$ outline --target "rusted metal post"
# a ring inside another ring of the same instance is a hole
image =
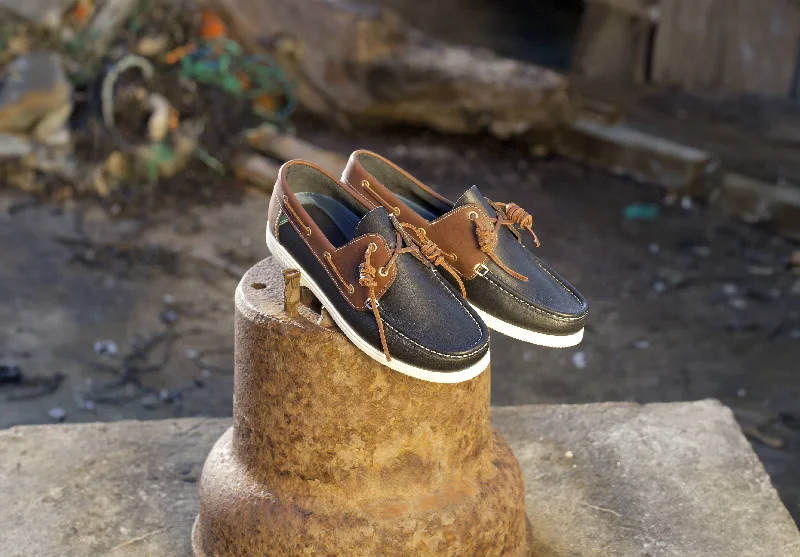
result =
[[[301,294],[300,283],[301,274],[299,270],[295,269],[286,269],[282,271],[284,279],[284,310],[289,317],[299,317],[299,306]]]
[[[340,331],[319,326],[319,316],[302,304],[298,309],[300,318],[290,317],[284,309],[283,290],[285,282],[276,263],[270,258],[256,265],[244,276],[236,292],[236,331],[234,424],[214,446],[205,464],[200,485],[200,511],[192,536],[195,557],[295,557],[315,555],[354,557],[529,557],[531,549],[531,533],[524,506],[524,493],[520,468],[506,442],[491,430],[489,420],[490,370],[467,382],[451,385],[424,382],[388,369],[359,351]]]
[[[324,307],[321,310],[319,319],[317,324],[324,328],[336,328],[337,326],[330,314]]]

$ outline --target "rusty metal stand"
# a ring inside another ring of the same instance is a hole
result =
[[[284,310],[284,278],[276,262],[269,257],[248,271],[236,290],[234,425],[218,441],[205,462],[200,488],[200,511],[191,536],[195,557],[267,557],[333,556],[354,557],[529,557],[531,550],[531,533],[524,506],[524,491],[519,464],[503,439],[491,430],[489,420],[490,370],[465,383],[449,385],[424,382],[393,371],[364,355],[336,329],[319,326],[319,314],[296,302],[296,276],[285,278],[291,289],[285,298],[293,317]]]

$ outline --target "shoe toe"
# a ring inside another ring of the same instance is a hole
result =
[[[480,362],[489,349],[488,329],[472,307],[435,271],[408,261],[398,260],[398,266],[407,267],[403,277],[416,279],[396,282],[381,299],[387,336],[391,339],[390,348],[392,354],[417,367],[439,371],[459,371],[470,367]]]

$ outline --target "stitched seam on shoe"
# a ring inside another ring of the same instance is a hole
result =
[[[333,276],[325,263],[319,258],[310,244],[304,236],[302,231],[300,231],[290,218],[288,221],[296,231],[301,239],[307,246],[309,250],[323,268],[337,289],[348,304],[354,309],[358,311],[365,311],[367,308],[366,304],[362,306],[358,306],[353,304],[344,292],[343,288],[340,284],[340,281]],[[383,237],[376,233],[370,233],[366,236],[376,236],[382,241],[388,252],[392,253],[387,241]],[[381,291],[378,297],[382,296],[389,287],[392,282],[391,279]],[[359,239],[361,237],[350,240],[343,248]],[[398,271],[394,268],[395,276]]]
[[[439,271],[431,270],[431,272],[436,279],[440,282],[445,290],[451,295],[467,314],[473,322],[477,328],[478,332],[478,336],[476,341],[469,347],[467,349],[477,346],[480,341],[482,334],[481,328],[479,323],[477,322],[469,311],[448,287],[444,282],[438,272]]]
[[[487,214],[483,207],[475,203],[461,206],[454,208],[437,218],[430,222],[431,226],[435,224],[446,219],[454,216],[461,212],[478,212],[486,218],[490,218]]]
[[[571,322],[578,321],[585,318],[588,314],[588,310],[579,316],[573,317],[564,317],[556,315],[535,306],[518,297],[500,285],[491,280],[488,276],[483,276],[483,278],[502,292],[508,295],[537,312],[557,320],[565,322]]]
[[[279,203],[277,214],[275,221],[275,236],[276,240],[279,240],[279,223],[280,219],[283,209],[282,204]]]
[[[373,205],[377,205],[379,207],[383,207],[383,205],[374,201],[370,199],[365,195],[361,192],[350,182],[346,178],[342,177],[342,181],[346,184],[352,188],[355,193],[368,202]]]
[[[391,255],[392,250],[384,237],[376,233],[368,233],[353,239],[343,246],[342,246],[334,251],[338,251],[357,241],[364,236],[375,236],[379,238],[383,244],[387,252]],[[396,278],[398,272],[395,266],[392,270],[394,274],[380,291],[375,296],[379,299],[386,292]],[[368,308],[365,304],[362,309],[362,307],[353,306],[353,304],[349,304],[354,308],[364,310]],[[367,212],[364,218],[374,211],[378,210],[379,206]]]
[[[429,225],[432,226],[445,219],[466,211],[473,211],[478,212],[486,218],[489,218],[484,208],[476,204],[468,204],[453,209],[434,220],[429,222]],[[473,268],[473,272],[469,274],[465,274],[455,269],[462,277],[468,280],[474,279],[478,274]],[[481,264],[485,265],[489,258],[487,254],[483,254],[483,258],[480,263]]]
[[[343,246],[334,250],[337,252],[354,243],[363,237],[376,237],[380,239],[388,253],[391,254],[392,250],[389,246],[387,241],[380,234],[374,233],[367,233],[352,240]],[[392,276],[382,289],[376,294],[376,298],[380,298],[388,289],[397,275],[397,271],[396,267],[393,267],[394,276]],[[364,309],[368,308],[365,304]]]
[[[307,246],[309,250],[325,271],[334,285],[348,304],[354,309],[358,311],[362,311],[366,310],[366,305],[363,307],[356,306],[348,299],[338,281],[331,273],[328,268],[327,265],[322,262],[310,245],[303,236],[303,232],[301,232],[291,219],[288,221],[296,231],[298,235]]]
[[[583,305],[585,303],[579,299],[577,295],[570,289],[560,280],[556,277],[537,260],[526,248],[525,250],[529,258],[551,277],[555,281],[563,287],[579,304]]]
[[[398,330],[385,320],[384,321],[384,325],[388,327],[397,334],[409,342],[422,349],[433,354],[435,354],[442,357],[454,359],[464,359],[472,357],[480,350],[476,350],[468,354],[462,355],[452,355],[439,352],[426,347],[410,338]]]

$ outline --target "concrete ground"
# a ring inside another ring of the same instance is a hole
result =
[[[795,557],[800,549],[800,534],[728,409],[711,400],[696,403],[561,405],[494,408],[492,424],[509,441],[522,466],[526,488],[526,508],[534,528],[535,557]],[[230,419],[185,419],[105,424],[68,424],[51,427],[17,427],[0,433],[0,497],[5,515],[0,541],[4,557],[50,556],[167,557],[190,555],[190,531],[198,509],[198,482],[203,462],[214,441],[230,426]]]
[[[661,202],[662,191],[557,159],[536,159],[520,147],[488,140],[448,138],[412,131],[341,133],[311,125],[300,125],[300,136],[344,153],[355,147],[368,147],[388,155],[453,198],[474,183],[492,199],[517,202],[533,214],[543,246],[537,253],[583,291],[593,307],[585,342],[575,349],[559,350],[529,346],[495,334],[493,341],[493,403],[501,405],[619,401],[654,402],[717,398],[733,408],[791,513],[800,516],[800,285],[785,263],[797,247],[758,229],[731,220],[702,208],[663,207],[658,219],[626,222],[621,213],[632,202]],[[119,218],[93,203],[46,204],[11,190],[0,190],[0,365],[19,365],[25,385],[0,381],[0,427],[58,421],[79,422],[231,415],[232,297],[239,273],[268,254],[262,240],[267,197],[251,193],[238,200],[211,206],[189,202],[175,210],[150,212],[145,218]]]

